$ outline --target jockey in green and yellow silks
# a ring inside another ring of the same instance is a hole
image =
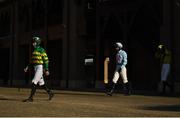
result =
[[[40,46],[41,42],[41,39],[38,37],[33,37],[33,41],[32,44],[34,48],[34,51],[33,51],[30,64],[23,70],[25,71],[26,73],[29,67],[34,67],[35,74],[34,75],[33,80],[32,78],[32,83],[31,92],[29,98],[24,100],[24,102],[31,102],[33,101],[33,97],[36,91],[37,85],[41,86],[45,89],[49,96],[49,100],[51,100],[54,95],[50,89],[45,85],[45,83],[43,75],[44,73],[47,77],[49,74],[48,63],[49,63],[47,54],[46,53],[45,49]]]

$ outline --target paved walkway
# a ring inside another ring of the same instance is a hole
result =
[[[175,97],[148,95],[141,95],[144,93],[129,96],[125,96],[121,94],[115,94],[112,97],[108,96],[101,92],[86,92],[74,91],[54,90],[55,96],[52,101],[48,101],[48,97],[46,93],[42,89],[38,89],[35,97],[34,98],[34,102],[30,103],[24,103],[21,101],[29,96],[30,89],[25,88],[18,90],[18,88],[6,88],[0,87],[0,116],[7,117],[30,117],[28,116],[35,117],[39,117],[43,116],[50,117],[66,117],[64,116],[73,117],[113,117],[111,116],[118,117],[128,117],[126,116],[141,117],[143,116],[148,117],[152,116],[157,117],[161,116],[162,117],[166,116],[171,117],[171,116],[180,117],[180,97]]]

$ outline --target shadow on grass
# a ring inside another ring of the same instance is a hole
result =
[[[110,96],[106,95],[106,91],[105,90],[97,91],[99,90],[95,91],[90,91],[86,90],[88,91],[82,90],[63,90],[62,88],[62,90],[54,92],[56,94],[72,95],[80,95],[84,96],[82,95],[97,96],[104,96],[102,97],[106,96],[108,97]],[[130,95],[135,95],[150,96],[154,96],[159,97],[157,96],[162,97],[178,97],[179,99],[180,95],[179,93],[167,94],[163,95],[159,93],[156,91],[152,91],[136,90],[132,90],[132,94]],[[121,95],[125,95],[124,94],[123,90],[115,90],[114,94],[119,95],[117,94]],[[38,91],[37,92],[37,93],[41,93],[46,94],[46,92]]]
[[[179,112],[180,110],[180,105],[159,105],[155,106],[147,106],[142,108],[142,109],[147,110],[160,111],[166,111]]]
[[[56,94],[67,95],[74,95],[87,96],[87,95],[90,96],[103,96],[101,97],[107,96],[106,93],[100,93],[102,94],[96,93],[82,92],[83,93],[77,92],[68,92],[64,91],[66,92],[62,91],[60,92],[54,92],[55,96]],[[37,92],[35,93],[42,94],[48,94],[45,92]]]
[[[151,91],[137,90],[132,90],[132,94],[135,95],[149,96],[163,97],[178,97],[179,98],[180,97],[180,93],[171,93],[163,94],[156,91]]]
[[[26,103],[23,101],[26,99],[20,99],[6,98],[0,98],[0,101],[11,101],[22,102]],[[43,98],[45,99],[37,98],[32,102],[40,102],[38,101],[46,102],[50,100]]]
[[[0,97],[0,101],[23,101],[19,99],[10,98],[6,98]]]

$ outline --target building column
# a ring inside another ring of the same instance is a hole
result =
[[[77,84],[79,84],[77,78],[78,80],[78,68],[79,68],[77,57],[78,53],[78,49],[79,47],[77,45],[77,31],[76,33],[77,27],[77,15],[78,15],[77,11],[77,7],[74,0],[70,0],[69,3],[69,18],[68,16],[69,20],[68,19],[69,23],[69,40],[68,45],[69,45],[68,49],[69,53],[68,51],[69,58],[68,61],[69,65],[67,66],[69,66],[68,71],[69,75],[68,77],[69,83],[69,87],[72,88],[76,88],[80,85]]]
[[[173,76],[172,77],[174,78],[172,78],[175,82],[175,91],[180,91],[180,73],[179,75],[180,71],[179,69],[180,67],[180,54],[179,56],[180,52],[179,44],[180,42],[180,22],[179,24],[180,20],[180,1],[178,0],[169,0],[169,2],[171,6],[171,15],[169,16],[171,19],[171,29],[170,27],[171,35],[171,40],[170,38],[172,45],[171,44],[172,54],[172,72]]]
[[[160,43],[165,43],[170,49],[171,45],[171,22],[170,24],[171,20],[171,16],[172,18],[171,13],[171,8],[170,1],[172,0],[163,0],[162,5],[162,24],[160,28]]]
[[[63,79],[61,81],[61,87],[70,88],[75,88],[82,87],[82,79],[81,70],[80,70],[82,67],[82,61],[80,56],[82,56],[80,49],[81,49],[81,43],[82,43],[78,36],[78,30],[77,32],[78,27],[77,20],[79,14],[78,11],[78,6],[74,0],[64,0],[64,6],[63,23],[64,29],[63,46],[63,50],[62,69],[62,75]]]
[[[70,17],[69,8],[69,1],[71,0],[64,0],[64,4],[63,15],[63,20],[64,32],[62,44],[63,48],[61,49],[63,49],[62,54],[63,52],[62,56],[63,60],[62,58],[62,72],[61,87],[63,87],[68,88],[69,82],[69,72],[68,74],[69,65],[68,60],[69,62],[69,54],[68,56],[69,50],[69,44],[68,46],[69,38],[69,15]]]
[[[10,67],[11,65],[10,70],[10,86],[13,86],[15,83],[16,79],[18,79],[18,1],[13,1],[12,11],[13,13],[12,12],[12,17],[13,21],[10,21],[15,25],[10,26],[12,27],[12,31],[13,37],[10,42]]]

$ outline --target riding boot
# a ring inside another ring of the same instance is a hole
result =
[[[166,94],[166,85],[167,85],[165,81],[163,81],[163,87],[162,94]]]
[[[171,84],[166,81],[165,83],[169,88],[171,93],[175,92],[174,91],[174,87],[173,83]]]
[[[109,93],[108,91],[106,94],[110,96],[112,96],[113,93],[116,85],[116,83],[112,83],[112,87]]]
[[[42,86],[44,90],[48,93],[49,97],[49,100],[51,100],[54,95],[54,93],[45,85]]]
[[[131,85],[128,81],[126,84],[125,82],[125,86],[124,95],[131,95]]]
[[[36,85],[33,83],[32,82],[31,91],[29,98],[28,98],[22,101],[25,102],[33,102],[33,97],[36,91],[36,89],[37,85]]]

